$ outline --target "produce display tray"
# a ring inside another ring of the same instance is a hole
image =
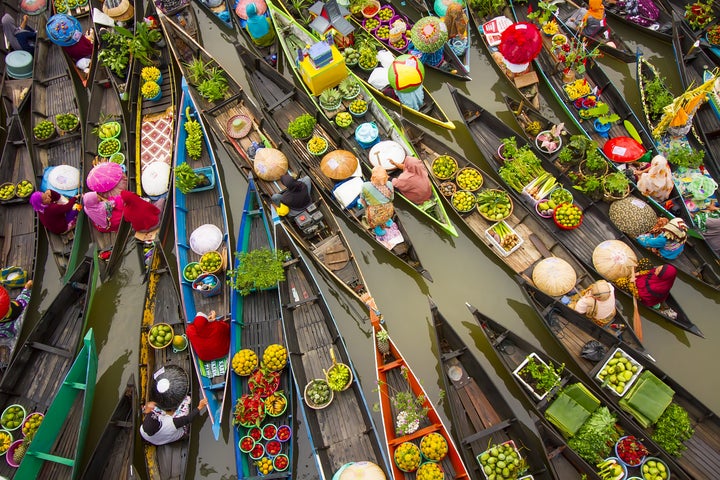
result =
[[[643,366],[636,361],[632,356],[620,348],[618,347],[610,354],[605,362],[597,371],[595,377],[597,380],[603,382],[600,378],[600,372],[607,367],[610,361],[615,357],[615,353],[619,351],[623,356],[627,358],[633,366],[637,366],[637,370],[630,379],[630,380],[626,382],[624,390],[621,392],[617,392],[614,388],[606,387],[609,390],[616,395],[622,397],[628,390],[639,376],[643,369]]]
[[[476,456],[476,459],[481,468],[480,469],[483,474],[485,479],[487,480],[489,479],[488,475],[484,472],[484,466],[480,459],[483,455],[492,449],[489,449],[484,451],[480,454]],[[498,445],[510,445],[520,459],[522,457],[513,440],[511,439]],[[520,478],[524,479],[530,479],[533,477],[530,475],[526,476]]]
[[[505,257],[509,256],[521,247],[525,240],[511,227],[503,220],[494,224],[489,228],[485,230],[485,236],[497,250],[499,254]],[[505,250],[495,239],[490,232],[494,227],[500,224],[503,224],[513,233],[518,237],[519,241],[513,248],[509,250]]]

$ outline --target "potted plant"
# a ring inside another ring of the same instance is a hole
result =
[[[536,21],[541,27],[550,21],[550,19],[553,15],[558,9],[557,5],[553,2],[546,2],[542,0],[538,2],[538,9],[532,12],[527,15],[528,19]],[[551,35],[557,33],[557,29],[554,31],[543,32]]]
[[[698,168],[703,164],[704,156],[704,151],[694,149],[689,145],[683,143],[673,142],[668,148],[660,149],[668,162],[676,167],[694,169]]]
[[[159,69],[155,66],[147,66],[142,68],[141,73],[141,78],[146,82],[150,81],[160,84],[162,83],[162,75]]]
[[[308,406],[314,409],[323,409],[330,405],[333,399],[334,395],[333,391],[324,379],[313,379],[305,387],[303,395],[305,401]]]
[[[605,138],[608,138],[609,134],[612,124],[620,119],[619,115],[613,113],[608,114],[604,114],[593,120],[593,126],[595,131]]]
[[[585,159],[589,151],[596,151],[598,146],[596,142],[584,135],[572,135],[567,146],[568,150],[572,153],[573,161],[574,159],[576,164]]]
[[[228,81],[223,70],[217,67],[212,67],[209,71],[205,72],[205,75],[197,86],[198,91],[202,97],[211,102],[215,102],[224,99],[229,89]]]
[[[361,90],[361,86],[355,78],[351,76],[347,76],[346,78],[342,80],[338,86],[339,90],[342,95],[343,99],[347,100],[351,100],[358,96]]]
[[[586,195],[593,201],[600,201],[603,197],[603,191],[602,178],[595,175],[579,176],[575,174],[571,173],[571,178],[575,184],[573,188],[584,193]]]
[[[389,394],[392,389],[392,394],[388,397],[396,416],[395,428],[398,436],[402,436],[410,434],[416,431],[420,426],[421,421],[427,416],[429,409],[426,405],[428,402],[424,395],[415,395],[411,390],[398,390],[386,383]],[[406,367],[402,367],[402,371],[403,377],[407,379],[407,371]]]
[[[240,425],[246,427],[255,426],[259,427],[265,416],[265,405],[263,400],[257,395],[243,394],[237,401],[233,415],[233,425]]]
[[[161,88],[156,82],[150,81],[148,82],[144,82],[141,88],[141,94],[144,99],[151,101],[155,101],[159,100],[162,96]]]
[[[244,296],[257,289],[261,290],[275,286],[279,282],[285,280],[285,273],[283,267],[283,261],[286,257],[287,253],[281,250],[273,251],[266,249],[257,249],[246,252],[235,252],[235,257],[237,261],[237,268],[228,271],[228,282],[230,286]]]
[[[61,134],[69,133],[75,130],[79,127],[79,121],[78,116],[72,113],[64,113],[56,115],[55,119],[55,123],[57,127]]]
[[[197,188],[203,187],[211,184],[210,179],[204,173],[200,173],[195,170],[186,163],[182,163],[175,168],[175,182],[177,187],[183,194],[187,194]]]
[[[316,119],[308,113],[305,113],[292,120],[288,125],[287,133],[294,139],[306,139],[310,137],[316,124]]]
[[[38,122],[33,129],[33,133],[36,139],[41,141],[50,139],[56,132],[55,124],[50,120],[43,120]]]
[[[579,173],[584,176],[593,175],[602,176],[606,174],[609,168],[608,164],[605,158],[596,149],[587,151],[585,160],[580,163],[579,168]]]
[[[542,400],[552,389],[560,383],[560,375],[564,368],[564,364],[562,364],[556,369],[552,364],[548,364],[543,361],[532,351],[525,359],[513,372],[513,375],[517,377],[533,394],[538,400]]]
[[[327,111],[334,111],[338,109],[342,101],[342,96],[338,88],[334,87],[324,89],[319,96],[319,103],[322,108]]]
[[[622,199],[629,195],[630,189],[629,179],[627,177],[624,172],[614,172],[603,177],[602,182],[604,194],[604,199],[607,201],[613,201]]]

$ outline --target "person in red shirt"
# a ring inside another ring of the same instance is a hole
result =
[[[186,333],[192,347],[198,358],[203,361],[210,361],[228,356],[230,345],[230,327],[228,322],[222,321],[215,321],[216,311],[211,311],[209,315],[198,311],[193,321],[187,328]]]
[[[54,190],[49,189],[44,192],[34,192],[30,198],[30,203],[38,214],[38,218],[48,231],[57,234],[62,234],[69,231],[75,227],[78,213],[76,206],[77,196],[73,196],[68,199]]]

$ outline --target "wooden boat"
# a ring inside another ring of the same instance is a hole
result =
[[[469,467],[472,478],[483,478],[484,473],[477,457],[481,455],[493,445],[501,444],[511,440],[517,445],[523,446],[522,457],[527,461],[527,470],[519,474],[520,477],[530,473],[534,479],[550,479],[555,478],[536,436],[521,422],[517,419],[512,409],[495,385],[492,379],[477,358],[468,349],[467,343],[456,331],[440,312],[433,301],[429,300],[446,400],[450,406],[455,441],[460,447],[460,452],[465,463]],[[585,472],[577,471],[578,476]]]
[[[677,259],[663,261],[673,264],[677,269],[715,289],[720,288],[720,274],[714,262],[714,254],[705,242],[691,238],[686,244],[681,255]],[[525,135],[528,142],[535,141],[524,132],[527,120],[531,119],[545,125],[551,122],[539,112],[509,97],[505,97],[505,101]],[[539,156],[546,169],[552,172],[568,186],[573,184],[568,174],[571,168],[556,160],[550,163],[550,159],[557,158],[557,154],[549,157]],[[603,214],[605,223],[611,223],[609,216],[609,204],[605,202],[593,202],[584,194],[574,190],[573,195],[578,198],[584,198],[583,203],[592,205],[592,209],[598,211],[594,214]],[[636,242],[634,238],[622,235],[627,244],[632,242],[638,255],[642,256],[646,250]],[[637,187],[631,186],[630,195],[639,199],[643,198],[642,194],[637,191]],[[660,216],[663,212],[656,208],[656,213]],[[640,59],[637,65],[644,65],[644,61]]]
[[[187,374],[190,381],[192,361],[189,347],[179,351],[173,348],[155,349],[148,343],[148,334],[153,325],[164,323],[172,327],[175,335],[185,335],[186,327],[177,284],[163,249],[159,242],[154,242],[151,254],[140,330],[139,361],[139,397],[142,404],[155,399],[152,392],[154,385],[154,375],[161,369],[167,366],[178,367]],[[148,480],[175,479],[183,479],[186,475],[190,443],[190,434],[182,440],[157,447],[141,440]],[[188,381],[189,386],[187,395],[192,395],[192,382]]]
[[[270,3],[268,6],[283,50],[288,61],[292,65],[296,65],[297,47],[301,48],[316,43],[312,36],[292,18]],[[394,121],[377,101],[369,101],[373,98],[367,90],[361,89],[361,94],[368,103],[368,111],[365,115],[365,122],[374,122],[378,130],[378,138],[384,140],[388,139],[396,142],[404,149],[407,155],[417,156]],[[451,236],[457,236],[457,231],[450,221],[436,190],[432,187],[432,197],[422,205],[418,205],[406,199],[409,206],[421,215],[423,219],[438,227]],[[372,161],[369,157],[369,150],[365,149],[355,138],[354,130],[344,129],[342,133],[345,138],[354,145],[353,150],[368,171],[372,168]],[[337,111],[329,112],[321,107],[318,97],[311,94],[307,86],[302,80],[300,73],[297,68],[293,68],[296,77],[306,90],[313,101],[317,105],[317,109],[331,121],[341,109],[348,109],[350,101],[345,101]],[[388,173],[392,179],[401,172],[391,168]],[[405,198],[401,193],[396,192],[397,197]],[[348,69],[348,75],[353,76],[352,72]]]
[[[693,0],[661,0],[661,3],[666,11],[676,14],[683,18],[686,12],[686,7],[696,2]],[[709,26],[717,23],[717,19],[720,15],[720,6],[713,2],[711,3],[712,9],[712,14],[715,19],[710,22]],[[700,30],[695,35],[702,33]]]
[[[557,341],[580,367],[588,379],[594,383],[607,400],[619,407],[621,397],[603,387],[603,382],[596,377],[606,362],[612,358],[616,349],[620,348],[645,369],[650,371],[674,391],[673,402],[683,407],[688,413],[695,433],[685,442],[686,450],[674,460],[691,478],[712,478],[720,465],[720,420],[717,415],[657,366],[652,358],[648,358],[645,352],[637,350],[636,345],[625,336],[615,337],[586,319],[574,313],[571,309],[552,298],[539,292],[522,279],[518,279],[528,302],[533,307],[543,323]],[[590,361],[581,355],[584,343],[595,340],[605,348],[605,355],[596,362]],[[644,438],[649,438],[652,433],[651,429],[646,429],[635,419],[636,426],[644,430]]]
[[[137,391],[135,383],[135,376],[131,374],[125,389],[108,421],[83,473],[81,479],[89,480],[100,479],[115,480],[132,479],[136,477],[133,464],[134,442],[137,429],[138,407]]]
[[[192,58],[200,58],[207,66],[212,65],[224,72],[229,86],[226,100],[214,103],[205,100],[190,84],[191,90],[207,125],[218,137],[226,139],[226,150],[238,169],[246,176],[253,170],[253,161],[248,152],[253,151],[267,140],[269,146],[276,146],[280,135],[264,128],[264,121],[245,91],[209,53],[167,21],[166,26],[176,55],[180,55],[180,51],[186,52],[185,56],[177,57],[181,66]],[[284,216],[284,222],[297,240],[316,261],[318,265],[326,271],[351,293],[362,301],[364,296],[368,295],[366,284],[356,259],[334,216],[322,197],[315,189],[311,189],[312,204],[310,208],[315,209],[312,221],[302,225],[296,222],[294,218]],[[271,195],[280,192],[283,187],[280,182],[272,182],[256,179],[256,185],[267,196],[264,201],[269,204]],[[298,176],[302,171],[295,157],[284,150],[289,164],[289,173]],[[231,129],[234,119],[239,119],[246,127],[243,136],[235,135]]]
[[[243,43],[256,54],[274,68],[277,68],[278,55],[278,44],[277,37],[270,45],[264,46],[260,46],[254,43],[246,29],[246,20],[242,19],[235,11],[239,0],[226,0],[227,6],[230,12],[230,16],[236,32],[238,32],[247,40]],[[265,15],[269,17],[269,12],[265,11]]]
[[[94,29],[94,23],[92,17],[93,6],[89,0],[82,5],[78,1],[74,6],[70,7],[67,3],[64,4],[52,2],[52,14],[64,13],[78,19],[83,33],[91,32],[94,34],[93,41],[93,51],[90,58],[91,62],[88,68],[82,71],[75,62],[63,49],[62,54],[65,58],[69,67],[79,82],[85,87],[85,91],[81,93],[85,96],[81,101],[84,105],[89,97],[88,85],[90,85],[97,62],[98,46],[97,33]],[[58,9],[61,4],[66,8],[63,12]]]
[[[217,23],[226,29],[231,30],[234,28],[231,16],[234,14],[230,9],[225,0],[195,0],[195,3],[198,5],[209,14],[211,18],[217,20]]]
[[[131,153],[129,125],[119,97],[111,86],[109,70],[103,65],[95,69],[91,87],[90,100],[86,114],[84,160],[84,171],[88,173],[97,165],[103,162],[115,161],[109,157],[100,155],[99,146],[102,140],[99,136],[100,127],[103,123],[112,121],[120,124],[120,131],[116,138],[120,144],[119,152],[122,156],[121,164],[126,173],[129,169]],[[121,230],[112,231],[99,230],[90,218],[86,218],[91,240],[96,246],[104,259],[101,264],[100,276],[103,281],[110,277],[123,257],[124,244],[129,231],[129,226],[126,221]],[[110,192],[120,203],[119,191],[127,188],[127,176]],[[84,191],[88,192],[92,190],[86,183]],[[101,192],[102,197],[109,197],[108,193]]]
[[[76,353],[82,343],[82,337],[94,295],[98,277],[97,260],[87,255],[72,273],[55,298],[29,334],[0,382],[0,404],[3,410],[10,405],[21,404],[27,413],[35,412],[45,413],[60,390],[66,376],[70,370]],[[1,462],[0,467],[0,475],[12,479],[17,471],[6,462]],[[16,478],[70,478],[69,471],[57,476],[19,476]],[[36,446],[45,449],[52,447],[56,436],[52,436]],[[58,414],[52,427],[56,429],[61,427],[66,414]],[[65,451],[61,455],[74,457],[75,449]],[[69,435],[70,443],[79,437],[77,429],[74,435]],[[74,412],[80,415],[82,407]],[[92,386],[96,385],[93,379]]]
[[[380,399],[380,410],[384,426],[386,448],[393,460],[397,448],[403,443],[410,442],[419,447],[421,440],[426,434],[437,433],[443,436],[448,447],[446,456],[438,462],[446,478],[467,479],[471,477],[458,448],[455,444],[448,429],[440,417],[432,401],[425,391],[421,383],[381,324],[380,313],[374,308],[370,308],[370,317],[374,333],[375,359],[378,390]],[[413,401],[417,402],[419,398],[423,399],[422,403],[427,412],[418,422],[418,428],[409,434],[406,430],[396,430],[396,419],[400,413],[393,404],[392,397],[403,392],[411,396]],[[408,480],[415,477],[415,473],[401,471],[396,462],[391,461],[392,478]],[[377,339],[379,334],[387,338],[387,345],[381,348]]]
[[[420,109],[415,109],[407,105],[402,104],[396,96],[392,95],[387,95],[384,91],[373,86],[369,81],[371,71],[366,71],[356,65],[351,68],[353,73],[362,81],[375,98],[384,100],[392,105],[395,110],[401,114],[411,113],[433,124],[449,129],[455,129],[455,126],[433,96],[426,86],[422,86],[424,91],[423,98],[423,104]],[[375,45],[377,51],[386,50],[396,57],[400,55],[387,49],[387,45],[382,42],[371,34],[362,32],[362,39]],[[293,9],[291,4],[281,2],[280,6],[290,17],[299,18],[297,11]],[[324,39],[315,30],[305,29],[311,34],[315,42]],[[360,35],[357,36],[355,46],[359,42]],[[469,47],[466,51],[470,51]]]
[[[34,170],[40,182],[39,189],[44,189],[47,182],[42,182],[49,168],[61,165],[68,165],[79,170],[80,179],[84,179],[83,165],[84,127],[78,103],[78,96],[68,65],[64,60],[61,48],[48,40],[45,31],[45,21],[39,23],[34,59],[33,82],[33,94],[31,100],[31,127],[43,120],[54,121],[57,114],[70,113],[77,115],[80,120],[79,125],[75,131],[62,135],[56,135],[48,140],[40,141],[33,136],[32,143]],[[80,242],[73,241],[83,232],[84,215],[78,215],[75,228],[61,235],[46,231],[49,247],[61,276],[69,276],[74,270],[80,255]],[[82,193],[82,180],[77,189],[65,192],[69,196]]]
[[[190,36],[198,41],[200,40],[200,32],[197,17],[195,11],[191,6],[190,0],[161,0],[156,6],[158,11],[185,31]],[[166,3],[170,5],[165,7]]]
[[[84,338],[82,348],[60,385],[58,390],[45,414],[46,416],[32,440],[16,472],[17,478],[78,478],[87,431],[90,423],[90,415],[93,403],[97,373],[97,365],[98,359],[93,331],[91,328]]]
[[[305,113],[312,115],[315,110],[315,106],[308,97],[289,80],[239,44],[235,44],[256,99],[262,102],[262,107],[268,114],[266,118],[275,124],[279,131],[286,132],[289,124],[293,119]],[[332,192],[339,183],[325,175],[320,168],[320,156],[311,155],[307,150],[305,141],[288,137],[284,139],[292,146],[296,155],[301,161],[301,166],[312,179],[314,183],[321,191],[326,202],[333,204],[350,223],[354,224],[374,243],[386,250],[413,269],[430,280],[429,272],[422,266],[409,235],[405,229],[397,213],[393,219],[402,234],[404,241],[393,247],[379,240],[373,232],[362,223],[363,210],[353,203],[346,208],[345,204],[337,199]],[[318,122],[315,128],[317,134],[328,140],[329,144],[328,150],[335,149],[346,143],[335,129],[334,125],[321,115],[316,115]]]
[[[672,38],[672,20],[670,12],[666,8],[663,2],[658,2],[654,4],[658,7],[659,13],[658,18],[648,26],[644,26],[634,22],[629,19],[626,12],[616,3],[605,5],[605,14],[615,20],[621,22],[631,27],[635,30],[644,34],[658,39],[664,42],[671,42]]]
[[[320,478],[329,479],[346,463],[366,461],[378,465],[387,476],[391,472],[368,404],[343,338],[312,273],[283,224],[276,229],[276,248],[289,253],[284,264],[286,279],[279,285],[282,310],[283,333],[288,349],[288,356],[298,397],[304,397],[304,389],[313,379],[325,379],[325,371],[334,365],[335,361],[345,364],[350,368],[351,374],[350,386],[344,391],[335,393],[330,404],[320,409],[308,404],[306,400],[298,400]]]
[[[187,160],[188,154],[185,141],[188,135],[185,126],[191,120],[198,121],[202,130],[202,156],[197,160],[193,160],[194,169],[202,171],[210,182],[209,186],[198,187],[187,193],[181,192],[176,176],[174,194],[176,255],[179,273],[191,262],[199,262],[204,251],[192,250],[191,236],[198,227],[209,225],[214,226],[221,236],[215,249],[219,254],[222,264],[221,269],[228,264],[230,249],[225,199],[215,157],[207,128],[183,78],[181,99],[179,104],[182,115],[178,117],[174,164],[176,169]],[[208,361],[202,361],[191,347],[196,375],[204,397],[208,402],[208,411],[215,439],[219,439],[224,401],[228,386],[228,377],[230,370],[229,355]],[[200,311],[208,315],[214,310],[218,321],[230,321],[229,287],[224,283],[221,271],[215,278],[215,288],[211,293],[196,289],[191,281],[180,278],[180,292],[186,321],[189,325]]]
[[[595,247],[603,241],[611,239],[624,240],[624,236],[607,221],[607,217],[598,210],[599,202],[595,203],[583,196],[577,195],[578,206],[583,210],[583,227],[570,230],[562,230],[549,220],[541,222],[542,227],[567,248],[586,268],[595,270],[592,258]],[[455,90],[450,90],[478,148],[487,160],[497,172],[501,164],[496,152],[502,138],[515,136],[519,147],[527,144],[523,137],[519,137],[513,130],[490,113]],[[679,327],[698,335],[702,334],[671,295],[665,302],[677,313],[676,319],[659,313],[663,318]],[[534,208],[534,202],[510,187],[508,190],[518,203],[529,202],[528,206]],[[549,172],[557,177],[557,171],[553,169]],[[552,166],[545,164],[549,170]],[[632,249],[632,244],[626,242]],[[637,255],[639,259],[643,255]],[[565,188],[571,187],[566,184]]]
[[[506,371],[513,379],[545,426],[562,436],[562,431],[545,417],[545,413],[553,403],[553,399],[560,389],[574,388],[584,393],[581,401],[586,401],[591,409],[585,408],[590,413],[600,407],[606,407],[616,419],[615,427],[618,431],[618,436],[633,435],[642,441],[649,451],[649,455],[661,459],[670,469],[672,478],[693,478],[678,466],[675,459],[661,449],[617,407],[603,397],[593,383],[583,381],[567,368],[563,368],[559,374],[560,382],[546,395],[541,400],[524,385],[520,378],[512,373],[519,368],[529,355],[533,354],[543,362],[554,366],[556,371],[561,364],[545,353],[536,349],[527,341],[480,312],[472,305],[466,304]],[[583,459],[586,468],[597,471],[595,464]],[[614,452],[606,456],[602,453],[596,453],[601,459],[611,456]],[[630,469],[633,474],[636,469]]]
[[[539,78],[532,63],[524,72],[514,73],[507,68],[499,51],[499,35],[497,31],[500,26],[504,29],[513,22],[509,7],[505,7],[499,16],[492,18],[490,16],[480,17],[474,9],[470,9],[470,15],[478,30],[481,39],[497,70],[519,96],[527,101],[536,108],[540,108]]]
[[[554,15],[557,21],[562,24],[565,29],[565,34],[570,33],[587,42],[587,49],[593,49],[597,47],[606,54],[626,63],[630,63],[635,62],[636,58],[635,51],[614,31],[607,24],[601,31],[594,35],[585,35],[572,29],[565,23],[568,19],[580,6],[587,7],[587,3],[582,0],[576,2],[572,1],[568,2],[560,2],[556,4],[558,8]]]
[[[3,226],[2,237],[2,250],[0,250],[0,263],[4,266],[20,267],[26,274],[28,279],[35,278],[35,271],[38,248],[38,221],[32,206],[24,199],[16,197],[10,200],[0,202],[0,221]],[[24,180],[28,181],[35,187],[36,179],[25,133],[21,118],[17,115],[13,115],[8,126],[8,136],[0,162],[0,184],[11,183],[16,185]],[[3,328],[3,334],[0,338],[0,377],[1,377],[12,358],[20,336],[27,312],[27,307],[14,322],[11,328]],[[11,286],[4,285],[10,298],[14,299],[23,291],[24,285]]]
[[[242,297],[234,288],[231,292],[231,358],[242,349],[252,349],[260,359],[267,347],[272,344],[285,345],[286,341],[283,335],[279,291],[277,285],[268,289],[259,290]],[[267,217],[254,182],[252,175],[249,180],[241,221],[237,238],[236,252],[248,252],[261,249],[274,250],[274,245]],[[287,405],[284,413],[277,417],[273,417],[272,422],[277,425],[287,425],[292,428],[296,425],[295,408],[295,388],[289,368],[282,369],[278,390],[287,398]],[[238,479],[249,478],[260,476],[256,463],[240,450],[239,442],[248,430],[238,425],[233,427],[234,450]],[[250,393],[249,378],[232,373],[230,377],[231,397],[231,406],[235,406],[243,394]],[[297,430],[289,443],[284,444],[282,453],[288,456],[290,466],[294,464],[293,458],[296,447]],[[282,472],[275,472],[278,478],[289,479],[294,477],[293,466]],[[234,267],[239,267],[237,258]]]

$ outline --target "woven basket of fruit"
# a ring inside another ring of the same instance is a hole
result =
[[[506,191],[498,189],[484,189],[476,195],[477,208],[479,213],[487,220],[496,222],[503,220],[512,214],[514,207],[512,200]]]
[[[18,429],[24,421],[26,416],[26,410],[22,405],[14,404],[7,407],[2,413],[0,417],[0,426],[6,430],[11,431]]]
[[[151,347],[155,349],[163,349],[171,344],[174,334],[173,328],[169,324],[163,323],[158,323],[152,327],[148,333],[148,342]]]
[[[455,183],[451,181],[447,181],[440,184],[439,187],[440,192],[443,196],[450,197],[457,191],[457,187]]]
[[[29,180],[25,179],[17,183],[15,191],[18,198],[27,198],[34,192],[34,186]]]
[[[464,167],[458,171],[455,181],[460,189],[470,191],[476,191],[483,185],[483,177],[479,170],[472,167]]]
[[[48,120],[43,120],[38,122],[33,129],[33,133],[35,138],[40,141],[48,140],[56,135],[56,129],[55,125],[52,121]]]
[[[183,270],[183,279],[188,282],[192,282],[198,278],[203,272],[198,262],[191,262],[186,265]]]
[[[16,185],[13,183],[7,182],[0,185],[0,201],[6,202],[12,200],[16,195]]]
[[[394,453],[393,458],[395,463],[400,470],[404,472],[413,472],[417,470],[420,465],[421,459],[421,453],[419,447],[413,443],[409,442],[404,442],[398,446]]]
[[[451,204],[455,210],[461,213],[466,213],[471,211],[476,205],[476,200],[475,195],[471,192],[460,190],[451,196]]]
[[[343,391],[348,389],[351,385],[354,377],[352,371],[348,365],[336,361],[334,350],[331,346],[330,353],[333,364],[327,371],[323,369],[327,382],[331,389],[335,391]]]
[[[583,214],[581,209],[573,204],[565,203],[556,207],[553,213],[553,220],[558,227],[564,230],[572,230],[581,226],[583,219]]]
[[[8,450],[10,446],[13,441],[13,437],[10,431],[4,430],[0,430],[0,456],[4,455]]]
[[[334,393],[327,383],[324,379],[313,379],[304,388],[303,396],[306,403],[309,407],[316,410],[325,408],[330,405],[334,397]]]
[[[439,179],[444,180],[452,179],[458,169],[457,161],[452,157],[448,155],[441,155],[434,159],[431,166],[432,173]]]
[[[199,265],[201,269],[204,273],[216,273],[220,271],[225,268],[225,263],[224,258],[219,252],[215,251],[209,251],[200,257]]]

